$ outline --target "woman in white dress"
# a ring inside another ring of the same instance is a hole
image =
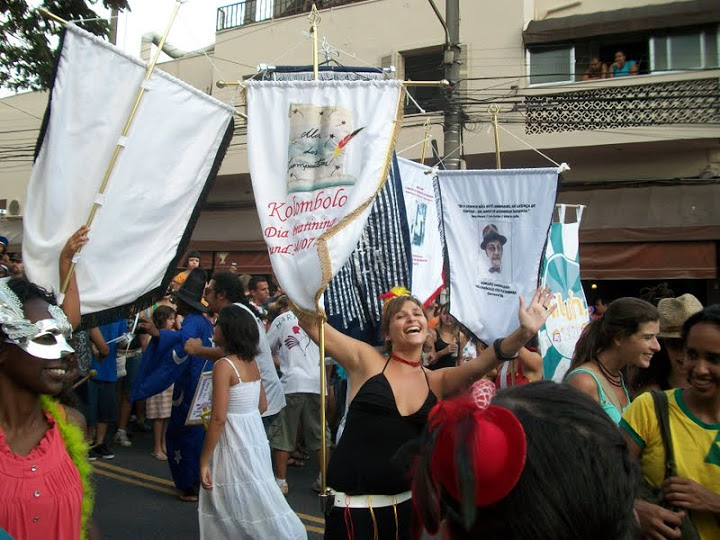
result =
[[[225,356],[214,364],[213,372],[212,412],[200,459],[200,477],[203,489],[200,494],[199,511],[200,539],[307,539],[307,533],[302,523],[290,507],[274,479],[269,445],[261,419],[261,413],[267,406],[258,368],[254,360],[259,338],[256,322],[246,310],[231,304],[222,310],[215,325],[214,343],[223,349]]]

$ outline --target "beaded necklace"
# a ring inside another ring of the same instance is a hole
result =
[[[392,359],[410,366],[414,367],[418,367],[422,364],[422,360],[415,361],[411,361],[398,356],[394,354],[389,355]]]

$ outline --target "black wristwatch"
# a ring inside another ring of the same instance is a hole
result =
[[[501,350],[501,345],[505,338],[497,338],[493,343],[493,347],[496,358],[498,362],[510,361],[518,358],[518,351],[513,355],[508,356],[503,354]]]

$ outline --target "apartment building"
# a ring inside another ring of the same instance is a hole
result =
[[[720,4],[713,0],[674,2],[659,0],[511,0],[500,2],[460,0],[460,78],[456,96],[463,109],[462,164],[469,169],[496,167],[491,106],[497,110],[502,167],[532,167],[567,162],[572,170],[564,172],[558,201],[586,205],[581,232],[582,279],[597,283],[604,295],[637,294],[640,287],[666,281],[707,301],[720,301],[718,274],[718,242],[720,238],[720,106]],[[319,0],[320,59],[330,65],[385,68],[404,80],[438,80],[444,78],[445,31],[428,0]],[[246,0],[218,8],[215,49],[209,54],[192,54],[161,64],[160,68],[243,111],[242,91],[236,86],[217,87],[217,81],[241,81],[258,75],[257,66],[295,66],[312,64],[308,16],[312,2],[305,0]],[[192,246],[203,254],[203,266],[235,267],[244,272],[270,272],[248,174],[245,123],[238,117],[235,136],[193,235]],[[446,89],[411,86],[397,151],[404,157],[419,160],[426,119],[439,156],[443,155],[442,113],[449,99]],[[0,145],[28,148],[36,136],[48,96],[36,93],[5,98],[0,109]],[[0,160],[0,190],[8,208],[0,229],[17,243],[30,160]],[[605,77],[620,50],[633,69],[623,76]],[[434,0],[442,14],[445,2]]]

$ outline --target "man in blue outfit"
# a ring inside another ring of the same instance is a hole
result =
[[[198,268],[191,271],[182,286],[172,294],[176,297],[177,313],[184,317],[181,331],[158,330],[150,319],[144,318],[140,326],[149,332],[152,338],[144,354],[137,381],[132,394],[132,401],[145,399],[164,390],[174,383],[173,404],[166,437],[168,461],[174,483],[182,492],[180,499],[187,502],[197,501],[199,488],[199,459],[206,431],[202,425],[186,425],[186,420],[201,374],[206,371],[212,371],[213,362],[184,352],[185,341],[192,338],[200,339],[205,347],[212,347],[213,326],[202,314],[207,310],[201,301],[205,285],[206,274],[204,270]]]

